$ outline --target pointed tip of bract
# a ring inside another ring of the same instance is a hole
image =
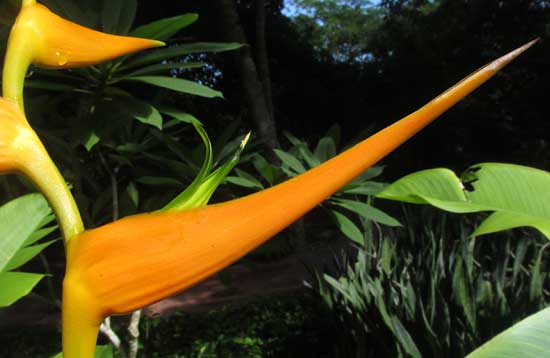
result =
[[[533,40],[506,54],[497,59],[485,66],[485,69],[490,70],[496,72],[500,70],[516,58],[535,44],[541,39],[537,38]]]

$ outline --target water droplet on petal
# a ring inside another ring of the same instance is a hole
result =
[[[56,51],[55,54],[57,59],[57,63],[59,66],[63,66],[63,65],[67,64],[68,60],[67,59],[60,51]]]

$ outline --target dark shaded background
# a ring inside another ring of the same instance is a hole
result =
[[[360,62],[336,61],[328,55],[315,50],[306,27],[282,15],[283,1],[271,1],[267,18],[267,41],[277,128],[279,133],[285,130],[314,141],[335,122],[340,124],[345,142],[364,137],[367,132],[380,128],[409,113],[470,72],[496,57],[534,38],[541,37],[540,43],[479,90],[451,110],[417,137],[385,160],[391,177],[412,171],[437,166],[448,166],[461,170],[470,164],[486,161],[506,161],[548,168],[549,138],[547,95],[549,73],[547,63],[550,10],[548,1],[522,0],[441,0],[431,12],[422,11],[427,1],[382,1],[383,21],[376,31],[365,35],[371,37],[363,49],[370,59]],[[201,16],[199,22],[183,35],[186,39],[215,41],[223,38],[216,1],[186,2],[158,1],[154,2],[142,1],[138,10],[138,22],[144,23],[154,19],[185,12],[197,12]],[[253,127],[246,118],[238,74],[227,57],[216,57],[216,63],[223,74],[214,84],[226,95],[227,101],[192,103],[201,118],[213,128],[227,115],[243,118],[245,126]],[[238,1],[239,14],[248,37],[254,40],[254,11],[250,1]]]

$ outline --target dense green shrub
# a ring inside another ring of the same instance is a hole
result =
[[[508,327],[514,322],[542,308],[548,300],[548,292],[543,290],[548,270],[546,260],[541,259],[545,252],[541,250],[542,240],[533,240],[533,232],[508,232],[500,236],[498,241],[469,237],[474,227],[462,218],[415,207],[414,217],[406,210],[405,229],[373,236],[372,241],[356,254],[346,253],[338,260],[335,271],[318,278],[318,289],[323,299],[341,324],[338,340],[339,357],[462,357],[488,339]]]

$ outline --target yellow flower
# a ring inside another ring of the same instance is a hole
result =
[[[472,74],[418,110],[323,164],[279,185],[245,197],[227,202],[184,211],[135,215],[80,234],[68,244],[66,273],[63,285],[63,346],[65,358],[93,358],[100,321],[110,315],[127,313],[178,293],[232,263],[276,234],[400,145],[448,109],[491,77],[514,58],[531,46],[532,42],[493,62]]]
[[[23,102],[22,94],[24,77],[30,64],[48,68],[66,68],[86,66],[98,63],[140,50],[165,45],[161,42],[153,40],[131,37],[112,35],[92,30],[69,21],[58,16],[45,7],[32,0],[25,0],[10,34],[6,55],[3,74],[3,96],[13,100],[23,109]]]
[[[64,181],[35,132],[28,124],[26,119],[15,103],[9,100],[0,97],[0,173],[13,172],[19,172],[30,178],[44,194],[57,215],[65,238],[71,238],[84,229],[74,201]]]

